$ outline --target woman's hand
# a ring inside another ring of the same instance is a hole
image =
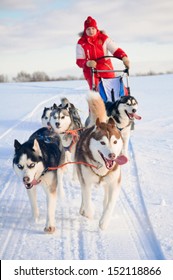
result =
[[[96,68],[97,64],[98,63],[94,60],[88,60],[86,63],[87,66],[92,68]]]

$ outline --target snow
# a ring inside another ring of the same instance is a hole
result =
[[[32,132],[41,127],[41,116],[44,106],[50,106],[54,103],[60,104],[60,98],[65,96],[78,108],[83,122],[85,121],[88,111],[86,99],[88,89],[85,81],[71,81],[39,83],[18,83],[0,84],[0,183],[0,256],[2,260],[111,260],[173,260],[173,189],[172,176],[173,154],[173,125],[172,102],[173,75],[162,75],[160,76],[138,77],[130,77],[131,95],[135,96],[139,103],[138,114],[142,116],[142,121],[136,121],[135,129],[132,133],[129,148],[130,161],[122,169],[122,189],[112,217],[111,223],[107,231],[101,231],[98,226],[98,222],[102,209],[103,190],[99,188],[93,189],[92,197],[95,205],[96,212],[93,220],[89,220],[79,215],[80,200],[80,184],[72,182],[70,168],[64,179],[64,185],[66,196],[63,201],[58,201],[56,213],[57,230],[55,234],[49,235],[43,233],[46,211],[45,196],[41,187],[37,186],[40,211],[40,219],[38,224],[33,224],[30,220],[31,211],[25,188],[15,174],[12,167],[12,160],[14,151],[13,147],[14,139],[24,142]]]

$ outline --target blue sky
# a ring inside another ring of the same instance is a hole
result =
[[[82,71],[75,65],[75,50],[79,32],[83,30],[83,23],[89,14],[97,20],[99,29],[104,30],[129,56],[131,63],[131,73],[137,73],[151,70],[156,71],[162,71],[173,70],[173,0],[110,0],[106,2],[104,0],[89,0],[85,1],[77,0],[30,0],[26,1],[20,0],[1,0],[0,3],[0,74],[5,74],[11,77],[16,76],[18,72],[23,71],[30,73],[37,71],[45,71],[49,76],[70,75],[74,75],[78,76],[82,75]],[[117,60],[117,65],[120,65]]]

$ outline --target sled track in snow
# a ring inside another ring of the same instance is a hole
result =
[[[24,221],[24,217],[25,215],[24,210],[26,210],[28,203],[27,199],[21,203],[17,198],[17,200],[14,198],[19,197],[20,199],[20,195],[18,192],[18,188],[12,186],[19,184],[17,178],[15,178],[14,174],[9,174],[9,178],[4,190],[1,193],[0,197],[2,200],[2,204],[1,206],[3,210],[4,215],[1,218],[1,223],[3,224],[3,228],[7,231],[6,235],[1,235],[1,253],[2,259],[9,259],[7,258],[13,259],[13,256],[15,256],[21,246],[21,242],[23,238],[23,231],[26,226],[25,222]],[[14,235],[14,231],[17,231],[18,233]],[[21,205],[18,205],[18,201],[19,203]],[[20,189],[20,184],[19,187]]]
[[[138,251],[141,259],[160,260],[164,260],[165,258],[161,249],[159,242],[156,237],[151,223],[148,215],[140,184],[140,179],[138,174],[138,170],[133,147],[132,143],[130,140],[129,147],[130,161],[128,165],[128,170],[126,170],[129,181],[125,177],[126,182],[126,186],[122,188],[122,196],[123,198],[121,202],[125,210],[128,217],[128,223],[132,233],[136,235],[135,240],[136,245],[138,247]],[[136,243],[136,240],[138,240],[138,243]]]

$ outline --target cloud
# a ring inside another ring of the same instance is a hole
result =
[[[32,0],[30,1],[14,0],[1,0],[0,3],[0,9],[2,9],[7,10],[5,9],[13,10],[17,10],[19,9],[26,10],[35,8],[35,4],[34,2],[36,1]]]
[[[60,47],[64,45],[69,45],[74,44],[77,39],[77,33],[83,30],[83,23],[87,16],[90,15],[96,18],[99,28],[105,30],[116,42],[144,42],[173,43],[173,33],[172,29],[173,21],[172,14],[173,2],[168,0],[164,1],[134,0],[129,1],[125,0],[119,1],[109,0],[109,3],[105,5],[105,0],[100,0],[98,6],[98,1],[94,0],[82,1],[78,0],[74,1],[66,1],[66,6],[57,6],[59,1],[49,0],[26,1],[26,3],[22,0],[1,0],[0,8],[8,8],[15,11],[21,9],[28,10],[24,17],[0,19],[0,35],[2,44],[0,48],[1,51],[5,49],[10,51],[35,49],[43,48],[43,49]]]
[[[172,15],[173,9],[173,0],[120,0],[122,1],[109,0],[106,4],[104,0],[89,0],[85,1],[77,0],[68,0],[64,1],[50,0],[32,0],[28,1],[18,0],[0,0],[0,36],[1,40],[0,49],[0,58],[13,56],[23,60],[28,57],[32,58],[31,54],[45,53],[39,56],[40,61],[45,54],[48,58],[48,52],[53,52],[57,55],[57,51],[62,52],[65,58],[64,46],[67,50],[74,49],[78,38],[78,33],[82,31],[84,20],[90,15],[96,19],[98,24],[99,29],[105,30],[108,35],[121,47],[128,53],[132,52],[133,59],[140,60],[140,57],[152,57],[158,52],[160,56],[171,56],[173,61],[173,55],[170,51],[173,41],[173,19]],[[130,49],[133,44],[134,50]],[[140,56],[138,54],[138,49],[140,52]],[[149,47],[145,48],[148,43]],[[162,47],[157,48],[157,45]],[[3,67],[1,62],[0,67]],[[154,47],[151,48],[152,43]],[[44,59],[48,62],[47,58]]]
[[[21,0],[1,0],[0,3],[0,9],[7,10],[33,10],[41,7],[41,8],[45,6],[45,5],[49,5],[57,1],[53,0],[31,0],[27,1]]]

